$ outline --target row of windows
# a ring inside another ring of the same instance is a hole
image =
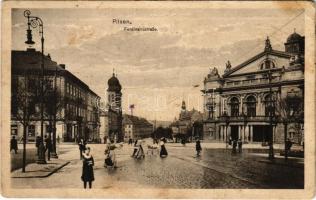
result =
[[[83,91],[79,88],[78,88],[73,85],[69,83],[66,83],[66,93],[71,96],[74,97],[80,98],[84,100],[82,101],[85,101],[85,95],[84,91]],[[99,105],[98,98],[94,96],[90,95],[87,97],[88,99],[89,106],[90,105],[97,107]]]
[[[252,117],[256,116],[256,99],[254,96],[250,96],[248,97],[247,97],[245,102],[244,102],[246,105],[246,112],[247,116]],[[265,110],[265,115],[268,116],[273,116],[275,112],[275,102],[271,96],[269,95],[267,95],[264,100]],[[236,97],[232,97],[229,103],[231,112],[231,116],[239,116],[240,114],[239,109],[240,103],[238,98]]]
[[[97,113],[92,111],[81,108],[70,104],[67,104],[66,107],[66,114],[71,117],[78,117],[76,116],[85,117],[85,116],[87,117],[87,121],[97,121],[98,117]]]
[[[85,99],[82,91],[80,91],[82,90],[69,83],[66,83],[66,93],[71,96],[80,98]]]

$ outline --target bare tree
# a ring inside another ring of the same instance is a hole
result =
[[[61,90],[58,90],[57,85],[57,80],[56,75],[55,73],[55,77],[53,82],[52,79],[48,78],[45,79],[44,84],[44,98],[45,116],[46,114],[49,121],[49,137],[53,137],[52,154],[53,157],[57,158],[56,149],[56,127],[57,119],[60,117],[62,108],[64,107],[64,103],[65,103],[63,96],[62,98]]]
[[[276,103],[277,103],[276,108],[276,115],[277,121],[278,123],[282,123],[284,126],[284,131],[285,155],[285,159],[287,159],[288,155],[287,149],[286,148],[286,144],[288,136],[288,125],[293,123],[295,127],[300,127],[300,126],[304,121],[304,101],[303,97],[297,94],[288,94],[288,95],[282,98],[281,96],[278,97]]]
[[[19,121],[23,126],[23,159],[22,172],[25,172],[26,160],[26,142],[27,130],[31,120],[33,120],[32,117],[35,117],[36,114],[35,107],[37,103],[36,93],[38,92],[37,90],[36,83],[38,80],[30,76],[27,71],[24,71],[24,76],[17,77],[12,79],[11,104],[11,112],[13,119]]]

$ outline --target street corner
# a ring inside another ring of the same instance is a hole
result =
[[[47,164],[40,164],[32,163],[27,165],[25,171],[26,172],[22,172],[22,169],[20,169],[16,170],[11,173],[11,178],[45,178],[50,176],[70,163],[69,161],[60,160],[56,159],[57,160],[50,161],[49,160]]]

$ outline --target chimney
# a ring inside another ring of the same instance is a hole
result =
[[[59,64],[60,67],[64,69],[65,69],[65,64]]]

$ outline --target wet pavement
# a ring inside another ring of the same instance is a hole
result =
[[[159,155],[146,155],[145,159],[137,160],[130,157],[133,148],[125,144],[123,148],[116,150],[116,154],[118,162],[118,168],[114,170],[105,169],[103,166],[104,158],[104,145],[100,144],[91,144],[92,152],[95,159],[95,164],[94,171],[96,180],[93,183],[93,188],[114,188],[118,187],[153,188],[200,188],[204,189],[209,188],[304,188],[304,166],[301,159],[299,165],[293,165],[289,162],[299,162],[291,160],[286,163],[279,157],[275,163],[269,162],[265,155],[256,153],[252,150],[245,150],[239,154],[232,154],[230,149],[203,149],[201,157],[195,157],[195,150],[193,146],[182,146],[166,145],[169,154],[167,158],[160,158]],[[12,180],[13,186],[17,188],[82,188],[83,185],[80,178],[82,167],[82,163],[79,159],[78,145],[68,145],[64,147],[60,147],[60,152],[65,152],[60,155],[60,159],[69,160],[71,163],[49,177],[38,179],[26,179]],[[283,162],[285,163],[281,165],[277,163]]]

